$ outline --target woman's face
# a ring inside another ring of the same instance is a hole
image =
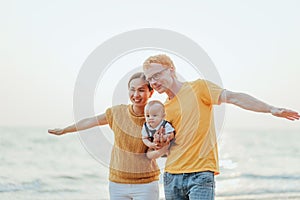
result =
[[[149,91],[149,89],[146,81],[141,78],[135,78],[137,79],[132,79],[130,83],[129,84],[129,96],[130,100],[134,106],[139,106],[144,107],[147,103],[148,100],[151,96],[153,92]]]

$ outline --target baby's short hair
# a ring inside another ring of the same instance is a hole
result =
[[[145,110],[149,109],[151,106],[156,105],[160,105],[162,108],[164,114],[165,112],[164,104],[158,100],[152,100],[150,101],[149,101],[145,107]]]

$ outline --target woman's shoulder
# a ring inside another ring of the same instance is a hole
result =
[[[108,108],[105,113],[106,113],[107,120],[108,119],[110,120],[108,121],[112,121],[116,119],[123,118],[128,118],[128,113],[129,113],[128,111],[129,105],[121,104],[119,105],[115,105],[111,107]]]
[[[114,105],[110,108],[115,109],[125,109],[129,107],[129,105],[125,104],[121,104],[117,105]]]
[[[106,113],[116,112],[120,112],[128,109],[129,105],[124,104],[120,104],[118,105],[114,105],[106,109]]]

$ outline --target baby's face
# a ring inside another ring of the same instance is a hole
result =
[[[161,106],[155,104],[145,110],[145,115],[146,121],[152,128],[156,128],[159,124],[164,118],[165,115],[163,110]]]

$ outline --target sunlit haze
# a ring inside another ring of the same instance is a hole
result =
[[[31,0],[25,1],[10,0],[0,2],[0,65],[1,69],[0,78],[1,101],[0,108],[0,126],[45,126],[50,128],[64,126],[74,122],[73,111],[73,92],[77,76],[82,65],[92,51],[104,42],[114,36],[127,31],[143,28],[158,28],[172,30],[186,36],[200,45],[207,53],[214,63],[222,79],[224,88],[234,91],[244,92],[275,106],[289,108],[300,112],[300,86],[299,82],[300,68],[299,54],[300,50],[300,2],[295,0],[279,1],[267,0],[239,1],[235,0],[223,1],[160,1],[156,0],[148,1],[35,1]],[[118,81],[129,71],[135,68],[141,67],[143,60],[156,51],[140,51],[123,57],[115,61],[107,71],[95,94],[95,113],[103,113],[107,107],[112,105],[111,99],[114,88]],[[300,129],[300,123],[276,118],[269,114],[261,114],[247,111],[228,105],[226,111],[225,128],[296,129]],[[174,61],[179,75],[187,80],[194,80],[202,75],[194,72],[193,67],[176,55],[168,54]],[[162,98],[156,94],[154,98]]]

